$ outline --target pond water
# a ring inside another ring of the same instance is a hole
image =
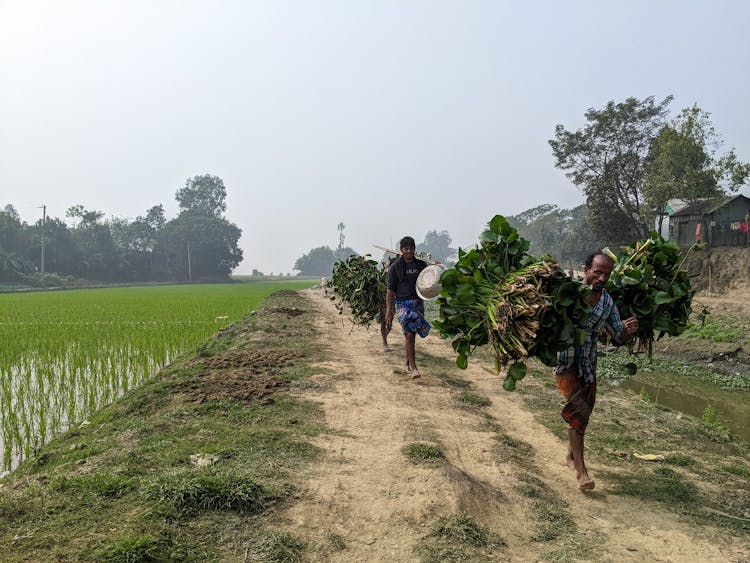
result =
[[[635,393],[645,390],[651,400],[655,403],[700,419],[709,405],[713,408],[716,418],[734,434],[750,443],[750,392],[743,390],[723,390],[714,384],[691,377],[658,370],[649,372],[640,372],[622,382],[622,387]]]

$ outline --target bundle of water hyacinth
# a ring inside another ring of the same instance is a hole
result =
[[[386,293],[386,285],[383,271],[378,268],[378,263],[369,256],[352,255],[345,261],[337,261],[334,265],[331,279],[328,284],[340,299],[348,304],[350,309],[353,323],[367,326],[382,315],[385,307]],[[336,304],[340,314],[343,314],[343,303]]]
[[[479,247],[468,250],[459,249],[457,265],[441,274],[440,319],[433,324],[444,338],[450,338],[457,355],[457,364],[462,370],[468,366],[468,357],[476,347],[488,344],[492,346],[498,371],[513,360],[503,385],[506,390],[514,390],[516,381],[522,379],[526,372],[525,359],[535,356],[548,365],[555,365],[557,351],[583,343],[589,308],[585,300],[589,290],[568,276],[551,257],[539,259],[527,254],[529,242],[519,236],[503,216],[497,215],[489,222],[487,230],[481,234]]]
[[[613,297],[622,318],[634,316],[639,319],[639,330],[630,346],[631,352],[644,351],[651,357],[654,340],[666,335],[677,336],[688,328],[692,311],[692,298],[695,292],[691,286],[687,271],[682,268],[688,253],[701,248],[701,244],[695,244],[683,254],[679,246],[673,241],[666,240],[653,230],[649,237],[622,248],[621,254],[616,255],[608,249],[603,250],[614,260],[614,268],[606,289]],[[705,309],[701,315],[708,314]]]

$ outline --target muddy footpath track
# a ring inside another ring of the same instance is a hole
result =
[[[503,392],[500,379],[473,361],[465,372],[455,368],[453,351],[437,335],[417,342],[417,363],[424,366],[422,379],[413,380],[401,372],[404,340],[395,329],[389,339],[393,351],[384,353],[375,327],[367,331],[344,320],[318,287],[302,292],[317,315],[316,323],[329,354],[311,388],[297,392],[322,404],[330,431],[314,440],[325,454],[306,477],[297,503],[279,515],[279,525],[314,546],[334,537],[341,545],[340,551],[311,551],[306,555],[321,561],[419,561],[434,538],[432,532],[440,519],[462,514],[497,534],[503,541],[487,558],[500,561],[538,561],[556,559],[611,561],[745,561],[749,556],[744,545],[711,527],[700,527],[654,504],[608,493],[608,483],[597,476],[606,468],[590,464],[597,489],[586,493],[577,491],[572,473],[564,463],[566,445],[536,421],[520,395]],[[572,525],[551,540],[543,535],[546,502],[560,507]],[[442,463],[424,464],[411,462],[403,448],[416,442],[437,446],[446,458]],[[492,404],[478,408],[464,405],[457,400],[462,390],[445,383],[448,376],[470,381],[471,392],[489,397]],[[439,364],[427,358],[445,359]]]

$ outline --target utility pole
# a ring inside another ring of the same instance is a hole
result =
[[[45,236],[46,214],[46,205],[42,205],[41,207],[43,210],[42,233],[41,238],[41,274],[43,278],[45,274]]]
[[[187,255],[188,275],[189,281],[192,281],[191,267],[190,246],[189,240],[187,240]]]

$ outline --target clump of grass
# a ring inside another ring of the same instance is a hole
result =
[[[422,560],[435,563],[448,561],[452,562],[485,560],[497,549],[507,545],[500,535],[480,525],[468,515],[458,514],[450,517],[441,517],[431,532],[424,538],[425,542],[415,547],[414,552],[420,555]]]
[[[680,454],[673,454],[665,457],[664,462],[671,465],[682,467],[692,466],[696,464],[695,460],[689,456]]]
[[[529,498],[539,499],[545,497],[549,491],[545,484],[542,481],[535,477],[524,473],[520,478],[520,482],[518,489],[521,494]]]
[[[148,536],[128,536],[108,546],[102,551],[100,555],[103,560],[112,563],[130,563],[147,562],[163,560],[165,555],[163,542]]]
[[[146,490],[146,498],[155,502],[162,512],[166,515],[174,517],[214,510],[230,510],[242,513],[256,513],[262,510],[268,497],[262,487],[250,478],[243,476],[234,476],[208,470],[175,472],[156,479]]]
[[[293,535],[287,532],[274,532],[264,537],[255,547],[253,557],[258,558],[253,560],[265,561],[276,563],[295,563],[302,560],[302,554],[305,544]]]
[[[455,388],[466,389],[470,387],[471,383],[467,380],[449,375],[441,377],[442,381],[448,385]]]
[[[402,450],[406,457],[415,463],[438,463],[443,461],[445,457],[441,449],[435,445],[418,442],[406,445]]]
[[[543,481],[530,474],[522,474],[519,479],[520,483],[518,489],[523,495],[534,500],[533,506],[536,522],[536,528],[532,540],[540,542],[546,542],[554,540],[561,536],[574,532],[576,528],[573,521],[566,511],[566,504],[560,499],[555,494]]]
[[[533,458],[534,454],[533,447],[528,443],[511,437],[499,431],[495,437],[498,443],[495,449],[498,460],[503,462],[512,461],[522,465],[527,466],[533,463]]]
[[[721,467],[722,470],[727,472],[744,478],[750,480],[750,470],[741,467],[735,466],[728,466],[726,465]]]
[[[704,423],[700,430],[703,435],[716,442],[726,442],[730,439],[728,427],[719,420],[712,405],[708,404],[705,409],[700,420]]]
[[[212,338],[198,345],[196,349],[196,355],[200,357],[210,357],[226,350],[231,341],[227,339],[222,339]]]
[[[429,535],[468,545],[475,547],[489,547],[504,546],[505,543],[499,535],[480,525],[468,515],[458,514],[450,517],[444,517],[439,520],[437,525]]]
[[[332,550],[337,551],[343,551],[346,547],[345,541],[342,536],[333,532],[328,532],[326,535],[326,539],[328,543]]]
[[[686,336],[693,336],[698,338],[712,340],[717,342],[732,343],[741,342],[747,337],[746,324],[746,319],[741,319],[729,316],[723,316],[715,318],[708,314],[700,324],[694,323],[689,326],[685,333]]]
[[[570,517],[561,505],[556,503],[551,502],[545,501],[535,503],[534,509],[537,521],[535,534],[531,537],[534,541],[545,542],[556,539],[575,530],[575,525]]]
[[[648,393],[648,392],[645,387],[641,387],[640,392],[639,394],[641,399],[646,402],[652,402],[652,399]]]
[[[60,492],[72,492],[78,494],[84,494],[89,493],[104,497],[121,497],[135,489],[135,483],[133,479],[110,473],[102,472],[93,473],[68,477],[64,476],[53,480],[50,485],[53,491]]]
[[[616,483],[613,492],[617,494],[626,495],[646,500],[652,500],[671,505],[683,506],[695,503],[698,498],[696,490],[693,485],[684,482],[678,473],[669,468],[660,467],[651,474],[641,473],[627,475],[611,474],[607,476]]]
[[[704,410],[701,419],[705,424],[716,425],[720,423],[717,417],[714,408],[709,403]]]
[[[491,405],[491,401],[488,397],[481,395],[468,391],[464,391],[459,395],[458,400],[462,403],[473,406],[482,407]]]

